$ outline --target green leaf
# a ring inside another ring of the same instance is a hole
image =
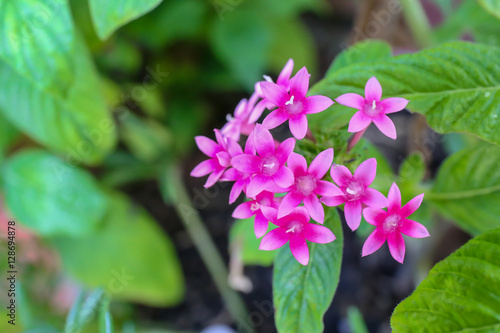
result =
[[[337,238],[334,242],[327,244],[317,244],[308,242],[310,253],[309,265],[304,266],[297,262],[291,253],[288,244],[279,250],[275,258],[273,282],[273,297],[275,309],[275,322],[279,332],[293,333],[306,332],[310,333],[323,332],[323,317],[331,302],[338,285],[341,265],[343,244],[343,237],[340,217],[335,208],[327,207],[324,225],[332,230]]]
[[[68,272],[86,285],[93,288],[100,286],[104,287],[114,299],[124,299],[154,306],[167,306],[176,304],[183,298],[184,286],[180,265],[173,246],[170,240],[148,214],[142,209],[133,205],[127,198],[116,193],[109,193],[110,204],[99,232],[89,236],[76,239],[65,237],[52,238],[51,242],[61,255],[63,265]]]
[[[473,239],[447,258],[434,266],[427,277],[417,288],[413,294],[398,305],[391,318],[391,325],[394,332],[415,332],[427,327],[426,331],[451,333],[452,332],[500,332],[500,267],[498,259],[500,255],[500,229],[495,229]]]
[[[495,16],[499,19],[500,19],[500,2],[497,0],[478,0],[479,4],[487,11],[491,14]]]
[[[105,213],[107,201],[105,196],[98,187],[93,177],[87,172],[65,162],[47,152],[39,150],[27,150],[15,155],[6,161],[2,174],[6,205],[9,211],[25,226],[44,236],[59,235],[71,235],[75,236],[87,234],[95,230]]]
[[[99,162],[115,144],[116,138],[114,123],[106,108],[100,91],[96,73],[84,44],[74,28],[66,1],[20,0],[3,2],[0,11],[0,20],[4,23],[2,28],[6,33],[0,35],[0,91],[0,110],[12,124],[36,140],[69,159],[91,164]]]
[[[111,314],[109,308],[110,304],[110,300],[107,296],[101,303],[101,305],[99,311],[99,333],[113,333],[114,331],[113,326],[113,322]]]
[[[161,3],[162,0],[111,0],[107,1],[93,0],[89,0],[90,10],[91,14],[98,37],[102,40],[106,39],[115,31],[122,26],[135,19],[147,13],[152,10]]]
[[[76,300],[74,301],[68,314],[66,320],[64,332],[67,333],[72,333],[77,331],[78,329],[78,315],[83,304],[84,300],[84,295],[83,291],[80,291]]]
[[[424,114],[431,127],[440,133],[457,132],[467,132],[492,142],[500,144],[500,116],[500,105],[496,102],[500,97],[500,66],[496,65],[500,62],[500,48],[463,42],[454,42],[412,54],[407,54],[375,62],[357,63],[340,69],[317,84],[313,92],[335,98],[344,93],[351,92],[363,94],[365,84],[371,76],[376,76],[383,88],[383,98],[397,96],[409,99],[408,109]],[[351,108],[351,116],[357,111]]]
[[[348,318],[349,326],[351,330],[352,333],[367,333],[369,332],[367,328],[362,315],[358,308],[354,306],[350,306],[348,309]]]
[[[9,123],[0,112],[0,162],[4,158],[9,148],[14,141],[18,138],[19,134],[18,130]]]
[[[500,227],[500,170],[498,166],[500,162],[500,147],[483,142],[475,146],[463,150],[449,157],[440,168],[431,193],[426,194],[426,199],[430,200],[439,210],[445,216],[453,220],[470,233],[476,235],[487,230]]]

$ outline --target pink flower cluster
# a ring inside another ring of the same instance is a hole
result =
[[[304,156],[294,152],[296,140],[303,140],[308,132],[307,115],[324,111],[335,102],[325,96],[307,96],[310,75],[304,66],[292,78],[293,62],[290,58],[275,84],[267,75],[265,81],[257,82],[254,93],[249,100],[242,100],[221,130],[215,129],[216,142],[201,135],[195,138],[199,148],[208,158],[193,169],[191,175],[195,177],[209,176],[204,186],[209,187],[220,181],[234,181],[229,200],[233,204],[243,191],[249,200],[237,206],[233,214],[233,218],[244,219],[254,217],[254,231],[257,238],[261,238],[260,250],[275,250],[288,242],[292,253],[299,263],[307,265],[310,259],[307,241],[324,244],[334,241],[336,237],[323,223],[325,218],[323,205],[336,206],[343,204],[347,224],[354,231],[359,227],[362,216],[376,228],[366,241],[362,252],[363,256],[373,253],[387,240],[391,254],[397,261],[402,262],[404,257],[404,243],[401,233],[413,237],[425,237],[429,235],[422,225],[406,218],[418,208],[423,198],[423,193],[401,208],[401,198],[397,185],[393,184],[387,198],[375,189],[369,187],[375,178],[377,162],[374,158],[362,162],[353,174],[347,167],[334,164],[334,149],[330,148],[318,154],[308,166]],[[349,124],[348,132],[364,132],[372,121],[385,135],[396,138],[395,126],[385,114],[402,110],[409,101],[402,98],[392,98],[381,100],[382,89],[376,78],[372,77],[366,85],[365,97],[350,93],[336,98],[338,103],[359,109]],[[279,143],[269,131],[287,121],[293,137]],[[261,124],[257,123],[265,109],[271,110]],[[242,136],[247,136],[243,149],[240,143]],[[268,233],[269,223],[278,226]],[[333,181],[324,178],[329,173]],[[388,206],[387,212],[381,209]]]

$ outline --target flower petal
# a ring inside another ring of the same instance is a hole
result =
[[[285,104],[290,98],[289,94],[281,87],[274,83],[268,82],[261,82],[260,85],[261,90],[264,97],[275,105],[279,107],[284,106]]]
[[[400,232],[393,232],[388,235],[387,239],[389,247],[390,252],[393,258],[397,261],[403,264],[405,252],[405,245],[403,237]]]
[[[209,176],[205,184],[204,185],[205,188],[208,188],[214,185],[220,178],[224,172],[226,170],[221,168],[220,170],[215,171],[209,175]]]
[[[294,174],[296,176],[301,176],[306,174],[307,172],[307,162],[304,156],[294,152],[289,155],[287,162],[287,164],[290,169]]]
[[[333,148],[330,148],[318,154],[314,160],[311,163],[308,169],[308,173],[313,176],[317,179],[322,179],[331,167],[333,162],[334,152]]]
[[[290,77],[292,73],[294,65],[294,63],[293,59],[289,59],[277,78],[277,84],[282,87],[286,90],[289,89],[290,79]]]
[[[278,218],[280,218],[290,214],[302,201],[303,199],[303,195],[294,191],[291,191],[285,196],[279,206],[278,213]]]
[[[328,181],[318,180],[316,184],[316,188],[314,191],[315,194],[322,196],[330,197],[337,196],[343,196],[343,192],[334,184]]]
[[[308,126],[307,118],[305,114],[299,114],[294,117],[289,119],[289,122],[290,130],[293,135],[296,139],[300,140],[304,138],[307,132]]]
[[[304,205],[312,219],[321,224],[325,223],[324,222],[324,209],[321,203],[318,198],[315,194],[312,194],[304,198]]]
[[[267,100],[260,100],[255,106],[248,117],[247,122],[249,124],[253,124],[258,121],[261,116],[263,112],[266,108]]]
[[[219,165],[225,167],[229,167],[231,164],[231,157],[227,152],[223,151],[222,151],[216,154],[216,155]]]
[[[294,181],[294,175],[292,171],[288,168],[284,166],[281,166],[278,170],[273,176],[273,180],[276,185],[283,188],[286,188],[293,185]]]
[[[204,136],[196,136],[195,139],[197,145],[200,150],[201,151],[206,155],[210,157],[214,157],[219,148],[218,144],[214,141]]]
[[[307,265],[309,261],[309,250],[307,246],[307,243],[305,239],[299,236],[293,235],[290,239],[290,249],[293,255],[299,263],[303,265]]]
[[[276,228],[263,237],[260,244],[259,249],[262,250],[274,250],[281,247],[282,246],[288,241],[290,236],[285,232],[287,231],[283,228]]]
[[[374,180],[376,175],[377,162],[375,158],[371,158],[362,162],[358,167],[354,173],[354,178],[360,182],[366,187],[370,185]]]
[[[245,181],[243,180],[237,180],[233,185],[233,186],[230,192],[229,200],[229,204],[231,204],[235,202],[241,194],[241,193],[243,190],[245,185]]]
[[[254,143],[257,151],[260,156],[265,157],[271,154],[275,154],[275,146],[273,137],[267,128],[261,125],[257,124],[253,132]]]
[[[402,98],[398,97],[394,97],[392,98],[388,98],[383,100],[378,103],[378,106],[382,109],[385,114],[397,112],[402,110],[406,107],[409,102],[409,100]]]
[[[382,133],[388,137],[392,139],[396,139],[397,138],[397,134],[395,126],[392,120],[386,115],[380,115],[382,116],[373,119],[373,122]]]
[[[326,205],[331,207],[340,205],[346,202],[346,200],[344,196],[343,195],[341,196],[334,196],[322,197],[320,201]]]
[[[362,96],[358,94],[352,93],[346,93],[336,98],[335,101],[340,104],[346,106],[360,110],[364,109],[365,102],[365,98]]]
[[[234,157],[238,155],[243,154],[243,151],[239,143],[233,139],[231,138],[227,138],[227,150],[228,154],[232,157]]]
[[[245,146],[244,153],[246,154],[255,155],[256,153],[256,151],[253,136],[253,130],[252,130],[249,135],[246,142],[245,141]]]
[[[267,115],[265,119],[263,121],[262,125],[267,128],[270,129],[274,128],[284,123],[288,118],[287,114],[285,114],[281,108],[277,108],[279,109],[273,111]]]
[[[325,110],[335,103],[329,98],[325,96],[319,95],[314,95],[316,96],[312,96],[306,97],[303,103],[304,111],[305,114],[312,114],[321,112]]]
[[[398,212],[401,208],[401,194],[399,188],[396,183],[393,183],[389,191],[387,199],[388,199],[388,211],[389,213]]]
[[[371,188],[367,188],[361,201],[361,202],[367,206],[377,208],[382,208],[387,207],[387,199],[383,194],[376,190]]]
[[[336,238],[332,231],[326,227],[310,223],[307,223],[303,231],[303,236],[308,240],[315,243],[324,244],[329,243],[335,240]]]
[[[296,141],[292,138],[288,138],[280,144],[276,150],[276,156],[281,164],[283,164],[286,162],[290,155],[293,151],[294,150]]]
[[[349,123],[348,132],[354,133],[357,132],[361,131],[368,127],[372,121],[372,118],[368,117],[364,112],[360,111],[359,111],[354,114]]]
[[[256,214],[254,222],[254,228],[255,236],[258,238],[262,238],[260,237],[264,236],[268,229],[269,224],[269,220],[260,212]]]
[[[377,208],[374,208],[368,207],[364,209],[363,210],[363,215],[366,221],[370,224],[377,226],[381,226],[387,216],[387,212],[381,209]]]
[[[225,140],[222,134],[219,129],[214,129],[216,140],[219,146],[223,148],[223,150],[227,150],[227,145]]]
[[[365,100],[369,102],[370,103],[373,101],[380,101],[382,96],[382,88],[379,82],[376,78],[377,77],[373,76],[367,82],[365,86]]]
[[[405,219],[399,229],[399,231],[408,236],[415,238],[420,238],[429,237],[430,235],[427,229],[421,224],[415,221],[407,219]]]
[[[365,242],[362,249],[362,255],[363,257],[371,254],[378,250],[383,244],[384,243],[386,239],[386,235],[384,233],[381,228],[376,228],[368,237]]]
[[[303,100],[305,97],[307,93],[309,86],[309,79],[310,75],[307,70],[306,67],[302,67],[291,80],[290,93],[290,95],[294,95],[296,100]]]
[[[267,185],[272,181],[272,179],[266,176],[261,174],[257,174],[249,183],[246,190],[246,195],[249,197],[254,197],[266,189]]]
[[[415,212],[420,206],[423,200],[424,196],[423,192],[422,194],[419,195],[410,200],[407,204],[404,205],[400,211],[400,215],[405,218],[409,216]]]
[[[244,202],[236,207],[237,208],[233,211],[232,216],[233,218],[242,219],[246,219],[256,214],[257,213],[251,210],[252,205],[255,205],[255,203],[252,199],[252,201],[248,201]]]
[[[210,159],[203,161],[196,166],[191,172],[190,175],[193,177],[202,177],[212,172],[215,168],[214,164],[214,160]]]
[[[330,173],[333,180],[337,185],[342,186],[347,186],[351,180],[352,180],[353,176],[348,168],[342,165],[336,164],[332,166]]]
[[[253,174],[257,173],[261,171],[262,158],[258,156],[247,154],[243,154],[236,156],[231,159],[231,164],[237,171]]]
[[[277,216],[278,210],[272,207],[264,206],[259,207],[261,208],[261,212],[266,218],[269,221],[276,225],[279,225],[277,220],[278,220]]]
[[[347,224],[352,231],[355,231],[359,226],[361,221],[362,211],[361,203],[360,202],[356,200],[357,201],[348,201],[345,203],[344,212]]]

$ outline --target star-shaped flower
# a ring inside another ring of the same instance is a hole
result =
[[[277,209],[279,205],[278,200],[275,199],[273,192],[263,191],[255,197],[256,198],[245,202],[236,207],[232,215],[232,217],[240,219],[245,219],[250,217],[255,216],[254,227],[254,231],[257,238],[261,237],[267,232],[269,221],[263,214],[261,210],[262,207],[271,207]]]

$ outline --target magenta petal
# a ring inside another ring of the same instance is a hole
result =
[[[277,84],[283,87],[288,86],[289,84],[290,77],[292,73],[294,65],[294,63],[293,59],[289,59],[279,75],[277,80]]]
[[[271,178],[261,174],[257,174],[249,183],[246,190],[246,195],[249,197],[254,197],[260,193],[264,190],[265,190],[269,183],[272,181]]]
[[[289,94],[281,87],[274,83],[268,82],[261,82],[260,87],[265,98],[271,102],[275,105],[279,107],[284,105],[290,98]]]
[[[197,145],[200,150],[201,151],[206,155],[210,157],[214,157],[216,152],[218,149],[218,144],[214,141],[206,137],[202,136],[196,136],[195,139]]]
[[[304,111],[305,114],[312,114],[324,111],[325,110],[333,104],[333,101],[329,98],[325,96],[317,95],[316,96],[312,96],[306,97],[303,103]]]
[[[330,197],[337,196],[343,196],[343,193],[337,186],[330,182],[321,180],[318,180],[316,184],[316,188],[314,191],[315,194],[322,196]]]
[[[261,116],[263,112],[266,108],[266,100],[260,100],[255,106],[251,112],[247,120],[248,125],[249,124],[253,124],[257,122]]]
[[[389,191],[387,199],[388,199],[388,212],[392,213],[392,212],[396,211],[400,212],[399,211],[401,208],[401,194],[399,188],[396,183],[393,183]]]
[[[293,135],[296,139],[300,140],[304,138],[307,132],[308,127],[307,118],[305,114],[299,114],[294,117],[289,119],[289,122],[290,130]]]
[[[275,153],[275,148],[273,136],[271,134],[268,129],[261,125],[257,124],[253,132],[254,141],[255,147],[259,155],[263,157],[270,155]]]
[[[340,205],[346,202],[346,200],[344,196],[343,195],[341,196],[336,196],[322,197],[320,201],[326,205],[331,207]]]
[[[378,106],[382,109],[385,114],[397,112],[402,110],[406,107],[409,102],[407,99],[396,97],[392,98],[388,98],[383,100],[379,102]]]
[[[193,177],[202,177],[210,173],[214,170],[214,161],[211,159],[200,162],[191,172],[190,175]]]
[[[301,155],[297,153],[291,153],[289,157],[288,156],[287,164],[290,169],[295,175],[300,176],[305,175],[307,172],[307,162],[304,156]]]
[[[254,228],[255,236],[258,238],[262,238],[260,237],[264,236],[267,231],[269,223],[268,219],[261,213],[257,213],[255,217],[254,224]]]
[[[380,115],[382,116],[373,119],[373,122],[382,133],[388,137],[392,139],[396,139],[397,135],[395,126],[393,122],[389,117],[385,115]]]
[[[283,228],[276,228],[263,237],[260,244],[259,249],[262,250],[274,250],[281,247],[282,246],[289,240],[289,234],[287,234],[285,229]]]
[[[359,111],[354,114],[349,123],[348,132],[355,133],[363,130],[369,126],[372,120],[372,118],[368,117],[364,112],[360,111]]]
[[[273,176],[273,180],[276,185],[280,187],[285,188],[292,186],[294,183],[294,175],[292,171],[288,168],[284,166],[281,166],[278,170]]]
[[[405,245],[403,237],[399,232],[394,232],[390,234],[389,234],[387,238],[388,243],[390,252],[393,258],[397,261],[403,264],[405,252]]]
[[[307,243],[305,239],[299,236],[298,236],[293,235],[290,239],[290,249],[293,255],[299,263],[303,265],[307,265],[309,261],[309,250],[307,246]]]
[[[254,201],[248,201],[238,205],[232,214],[232,218],[243,219],[250,218],[251,216],[255,215],[255,212],[251,210],[252,205],[256,205]]]
[[[295,96],[295,100],[303,100],[305,97],[307,93],[309,86],[309,79],[310,75],[307,71],[306,67],[302,67],[291,80],[290,95],[291,95]]]
[[[415,238],[420,238],[429,237],[430,235],[425,227],[421,224],[415,221],[407,219],[405,219],[399,229],[399,231],[408,236]]]
[[[344,212],[347,224],[353,232],[354,231],[359,227],[361,221],[362,211],[361,203],[358,201],[348,201],[345,203]]]
[[[364,109],[365,101],[364,97],[358,94],[352,93],[346,93],[336,98],[335,101],[340,104],[346,106],[360,110]]]
[[[377,162],[375,158],[371,158],[364,161],[359,165],[354,174],[354,178],[359,181],[365,186],[369,186],[374,180],[376,175]]]
[[[241,194],[241,193],[243,190],[245,183],[245,181],[241,180],[237,180],[233,185],[233,186],[230,193],[229,200],[229,204],[231,204],[235,202]]]
[[[335,240],[336,238],[332,231],[326,227],[310,223],[309,223],[304,226],[303,236],[308,240],[315,243],[324,244],[329,243]]]
[[[325,223],[324,222],[324,209],[321,203],[318,198],[315,194],[312,194],[304,198],[304,205],[312,219],[321,224]]]
[[[253,136],[253,130],[252,130],[249,135],[246,142],[245,143],[245,147],[244,152],[245,154],[254,155],[256,154],[256,151]]]
[[[277,222],[277,216],[278,210],[272,207],[265,206],[261,206],[261,213],[270,221],[274,224],[278,225]]]
[[[376,228],[368,237],[365,242],[362,249],[362,256],[366,256],[371,254],[378,250],[383,244],[384,243],[386,239],[386,235],[384,233],[381,228]]]
[[[337,185],[342,186],[347,186],[351,181],[353,177],[349,169],[342,165],[337,165],[339,164],[332,166],[330,173],[332,178]]]
[[[231,138],[227,138],[227,151],[231,157],[234,157],[238,155],[243,154],[243,151],[239,143],[233,139]]]
[[[291,213],[301,202],[303,198],[303,196],[295,191],[291,191],[285,196],[280,204],[278,211],[278,218],[284,217],[285,216]]]
[[[333,148],[329,148],[322,152],[317,155],[317,156],[311,163],[307,172],[312,175],[317,179],[322,179],[331,167],[333,162],[334,152]]]
[[[288,120],[288,116],[281,110],[283,109],[277,109],[268,114],[264,120],[263,121],[262,125],[267,128],[270,129],[274,128],[282,124],[287,120]]]
[[[242,154],[237,156],[236,156],[231,159],[231,165],[237,170],[241,172],[249,173],[250,174],[254,174],[260,172],[261,168],[262,161],[261,157],[253,155],[247,154]]]
[[[225,151],[227,146],[226,143],[226,142],[222,134],[219,129],[214,129],[214,133],[215,133],[216,140],[220,147],[222,147]]]
[[[216,156],[218,161],[221,166],[225,167],[229,167],[231,164],[231,157],[227,152],[223,151],[222,151],[216,154]]]
[[[211,174],[209,176],[205,184],[204,185],[205,188],[208,188],[214,185],[220,178],[224,172],[224,169],[220,169],[219,171],[215,171]]]
[[[407,204],[404,205],[400,211],[400,215],[405,218],[409,216],[415,212],[420,206],[423,200],[424,196],[423,192],[422,194],[419,195],[410,200]]]
[[[368,207],[364,209],[363,210],[363,215],[366,221],[370,224],[377,226],[381,226],[387,216],[387,212],[381,209],[377,208],[374,208]]]
[[[376,78],[377,77],[373,76],[367,82],[365,86],[365,100],[369,102],[370,103],[372,103],[372,101],[380,101],[382,96],[382,88],[379,82]]]
[[[283,164],[286,162],[290,155],[293,151],[294,150],[296,141],[292,138],[288,138],[280,144],[276,150],[276,156],[281,164]]]
[[[383,194],[376,190],[371,188],[367,188],[362,199],[362,203],[366,205],[367,206],[377,208],[382,208],[387,207],[387,200],[385,196]]]

